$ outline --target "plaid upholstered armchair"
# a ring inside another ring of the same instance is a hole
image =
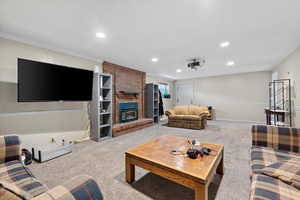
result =
[[[300,199],[300,176],[300,129],[294,128],[280,127],[260,125],[256,125],[252,127],[252,137],[251,160],[252,178],[251,195],[250,199],[259,200],[257,199],[272,200],[286,200]],[[296,180],[298,184],[294,184]]]
[[[21,163],[19,159],[20,151],[20,142],[18,136],[0,136],[0,199],[7,200],[59,200],[103,200],[102,195],[99,188],[97,184],[91,177],[87,176],[80,176],[76,177],[69,182],[63,185],[61,185],[49,190],[43,183],[34,177],[26,167]]]

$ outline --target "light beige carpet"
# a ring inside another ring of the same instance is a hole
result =
[[[137,167],[136,180],[132,185],[128,185],[124,180],[124,152],[135,146],[162,135],[174,135],[192,138],[196,138],[201,141],[208,141],[225,145],[225,175],[221,178],[218,174],[209,188],[209,199],[226,200],[245,200],[249,198],[250,183],[249,174],[250,174],[249,157],[251,142],[250,124],[246,123],[238,123],[215,121],[209,121],[207,129],[203,130],[194,130],[174,128],[156,125],[137,132],[114,138],[99,143],[90,141],[75,145],[73,153],[55,159],[42,164],[35,163],[29,166],[33,173],[35,175],[51,188],[62,183],[75,176],[81,174],[87,174],[94,177],[101,188],[105,200],[145,200],[149,199],[162,200],[194,200],[194,194],[193,190],[171,182]]]

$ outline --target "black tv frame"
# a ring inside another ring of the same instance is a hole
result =
[[[85,71],[89,71],[93,73],[93,71],[91,70],[82,69],[78,68],[61,65],[50,63],[33,60],[26,59],[22,58],[17,58],[17,77],[17,101],[21,103],[32,102],[87,102],[92,101],[93,95],[91,94],[91,99],[89,100],[55,100],[20,100],[19,95],[20,97],[19,93],[20,89],[19,88],[19,79],[20,75],[19,74],[19,60],[22,60],[34,62],[42,64],[47,64],[59,67],[62,67]],[[92,85],[91,93],[93,92],[93,79],[92,77],[92,81],[91,85]]]

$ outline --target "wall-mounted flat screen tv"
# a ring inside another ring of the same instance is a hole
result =
[[[55,101],[90,101],[92,98],[93,76],[93,71],[86,70],[75,68],[46,63],[23,59],[18,58],[18,102],[32,102]]]

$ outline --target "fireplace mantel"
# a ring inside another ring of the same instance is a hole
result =
[[[139,92],[133,91],[119,91],[119,93],[127,95],[139,95]]]

